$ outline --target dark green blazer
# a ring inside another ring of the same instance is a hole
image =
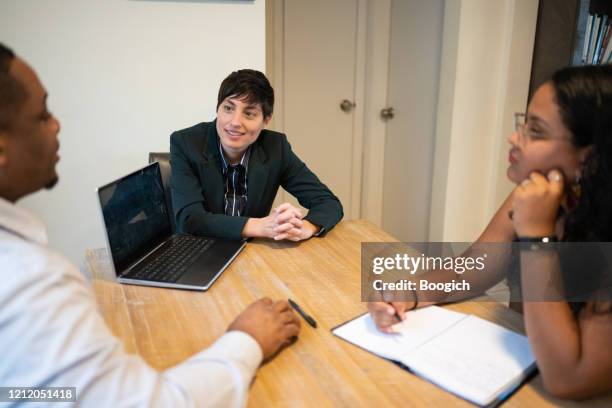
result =
[[[247,203],[244,216],[228,216],[224,214],[224,184],[221,159],[215,122],[201,123],[173,133],[170,138],[170,146],[172,173],[171,182],[173,206],[178,231],[190,234],[233,239],[240,239],[243,228],[249,217],[263,218],[269,214],[275,197],[280,186],[297,198],[300,204],[309,210],[305,219],[316,225],[321,226],[326,233],[343,218],[343,209],[339,200],[307,167],[293,152],[284,134],[264,129],[253,144],[248,166]]]

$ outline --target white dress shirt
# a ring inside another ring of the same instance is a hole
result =
[[[21,387],[63,386],[76,388],[78,405],[98,407],[107,406],[150,406],[171,407],[194,406],[245,406],[248,388],[262,359],[262,352],[257,342],[245,332],[234,331],[226,333],[209,348],[193,356],[179,365],[162,372],[152,369],[140,357],[127,354],[118,340],[112,335],[98,311],[94,296],[80,272],[64,258],[47,248],[46,232],[43,223],[27,212],[0,197],[0,386]],[[66,408],[66,402],[57,404]],[[31,406],[41,406],[39,402]]]

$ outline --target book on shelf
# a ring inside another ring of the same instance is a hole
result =
[[[597,15],[591,28],[591,32],[587,34],[589,34],[590,39],[589,44],[589,49],[586,64],[590,64],[592,63],[595,51],[595,47],[597,42],[597,36],[599,32],[599,28],[601,23],[601,16]]]
[[[599,63],[603,64],[612,62],[610,59],[612,52],[612,25],[609,19],[608,23],[603,45],[602,46],[602,55],[601,59]]]
[[[595,47],[595,50],[592,62],[594,64],[598,64],[602,50],[602,46],[607,26],[608,26],[608,16],[603,14],[600,26]]]
[[[582,56],[581,60],[582,64],[586,64],[587,61],[590,44],[591,38],[592,28],[596,16],[592,14],[588,16],[587,22],[584,39],[584,44],[582,52]]]
[[[612,36],[612,19],[606,14],[590,14],[587,19],[581,59],[582,64],[603,64],[612,62],[612,42],[610,37]]]

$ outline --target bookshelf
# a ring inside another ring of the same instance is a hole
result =
[[[612,0],[540,0],[539,7],[529,92],[530,97],[540,85],[546,81],[559,68],[569,65],[582,65],[584,56],[594,58],[594,49],[590,53],[584,49],[585,44],[590,45],[590,41],[585,41],[585,37],[588,37],[594,21],[589,15],[606,15],[612,18]]]

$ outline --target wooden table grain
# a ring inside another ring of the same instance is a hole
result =
[[[207,293],[117,284],[114,279],[106,249],[90,250],[86,252],[86,265],[93,278],[93,286],[101,312],[114,334],[121,339],[128,352],[139,354],[154,368],[165,369],[182,361],[210,345],[225,332],[228,325],[248,304],[261,297],[293,299],[316,319],[319,328],[313,329],[304,322],[299,340],[260,369],[250,389],[248,404],[254,406],[326,407],[331,406],[470,406],[470,404],[386,361],[333,336],[330,329],[366,311],[366,304],[360,301],[360,242],[384,242],[395,241],[391,236],[367,221],[356,220],[342,222],[323,238],[315,238],[300,243],[278,242],[257,239],[250,242]],[[576,403],[557,400],[545,394],[539,376],[524,386],[505,403],[508,407],[529,406],[612,406],[612,396]],[[524,332],[521,316],[495,301],[487,302],[467,302],[446,306],[450,309],[473,314],[520,332]]]

